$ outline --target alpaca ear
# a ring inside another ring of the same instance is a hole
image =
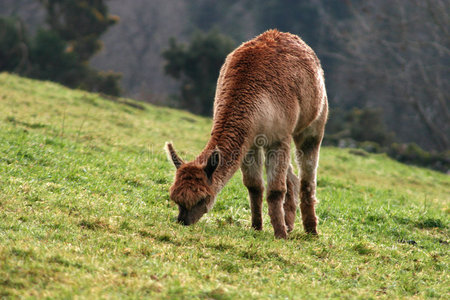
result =
[[[207,177],[210,181],[212,180],[212,176],[214,172],[219,165],[221,160],[220,152],[218,148],[216,148],[211,154],[209,158],[208,159],[206,166],[204,168],[205,174],[206,172]]]
[[[171,143],[166,142],[166,146],[165,149],[168,156],[170,160],[172,160],[173,163],[177,169],[183,164],[184,164],[183,160],[178,156],[173,147]]]

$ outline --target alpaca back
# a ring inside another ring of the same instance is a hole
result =
[[[245,43],[229,54],[221,70],[217,85],[214,109],[214,124],[213,133],[220,133],[223,128],[238,127],[256,134],[277,134],[279,130],[301,131],[314,121],[321,113],[326,103],[326,95],[321,65],[313,50],[296,35],[270,30],[250,41]]]

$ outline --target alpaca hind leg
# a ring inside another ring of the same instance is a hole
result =
[[[300,183],[298,177],[294,174],[292,165],[290,165],[288,169],[287,177],[286,182],[287,189],[284,202],[285,221],[287,228],[287,232],[291,232],[294,228],[296,213],[297,208],[299,201],[298,201],[300,189]]]
[[[317,203],[316,194],[316,180],[320,146],[323,135],[323,131],[318,131],[322,134],[311,134],[311,132],[318,132],[315,130],[305,130],[305,132],[301,134],[296,138],[294,139],[296,144],[299,166],[301,171],[300,174],[300,195],[301,201],[300,206],[304,228],[307,233],[317,234],[317,219],[315,209],[315,204]]]

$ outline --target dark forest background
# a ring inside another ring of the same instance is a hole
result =
[[[271,28],[298,34],[316,51],[323,65],[331,111],[325,143],[331,145],[362,148],[367,151],[384,152],[399,160],[433,167],[448,172],[450,141],[449,85],[450,71],[450,1],[440,0],[311,0],[307,1],[279,0],[258,1],[242,0],[215,1],[211,0],[133,0],[129,1],[73,0],[1,0],[0,6],[0,71],[9,71],[36,78],[57,81],[69,86],[116,96],[121,95],[156,104],[184,108],[197,114],[210,115],[217,76],[226,54],[243,42]]]

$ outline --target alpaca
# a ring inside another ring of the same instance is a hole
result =
[[[174,183],[170,189],[170,197],[179,207],[178,222],[184,225],[190,225],[196,222],[211,209],[219,192],[240,166],[243,176],[243,182],[249,193],[252,218],[252,227],[256,230],[262,230],[262,206],[264,187],[262,168],[264,162],[267,175],[267,198],[269,214],[276,238],[287,238],[287,233],[293,230],[298,200],[300,196],[300,207],[304,228],[307,233],[317,234],[317,219],[315,211],[316,197],[316,175],[320,148],[328,112],[328,106],[323,73],[320,62],[312,49],[296,35],[270,30],[243,44],[228,55],[220,71],[215,96],[213,126],[210,139],[204,149],[193,162],[185,162],[179,157],[170,143],[166,143],[166,151],[177,169]],[[294,174],[290,158],[290,149],[292,139],[296,147],[296,154],[300,172],[300,179]]]

